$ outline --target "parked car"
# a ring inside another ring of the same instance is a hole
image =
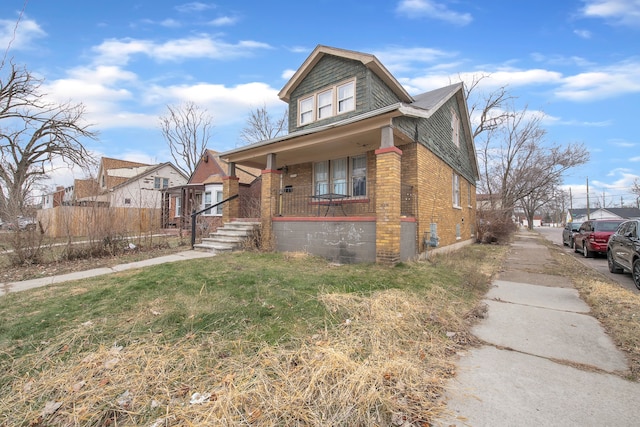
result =
[[[582,222],[572,222],[565,225],[562,236],[563,245],[568,247],[573,248],[574,238],[574,234],[578,232],[580,226],[581,226]]]
[[[9,230],[26,230],[28,231],[35,230],[37,226],[37,221],[35,218],[20,216],[18,216],[15,221],[4,223],[3,227]]]
[[[578,231],[574,236],[574,252],[582,252],[587,259],[598,254],[606,254],[607,250],[607,246],[610,236],[616,231],[618,227],[625,220],[589,220],[582,223]]]
[[[631,273],[635,285],[640,291],[640,220],[630,220],[622,223],[611,237],[608,244],[607,253],[608,266],[611,273],[621,273],[626,271]]]

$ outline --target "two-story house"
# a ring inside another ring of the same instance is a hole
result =
[[[455,84],[415,96],[410,95],[376,57],[369,54],[318,45],[279,93],[279,97],[289,105],[289,134],[228,151],[219,156],[229,163],[229,178],[223,182],[224,198],[238,193],[237,167],[243,166],[262,169],[261,205],[262,243],[264,248],[282,251],[304,251],[341,262],[370,262],[393,263],[418,257],[434,250],[451,249],[474,241],[478,168],[469,117],[462,84]],[[239,217],[239,202],[236,198],[224,207],[224,219],[228,221]]]

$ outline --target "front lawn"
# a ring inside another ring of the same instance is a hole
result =
[[[164,265],[6,295],[0,301],[0,426],[200,425],[387,425],[405,422],[426,425],[444,409],[440,400],[446,380],[454,374],[454,354],[474,340],[467,330],[472,319],[483,314],[477,305],[501,262],[508,247],[472,245],[456,253],[420,263],[407,263],[392,267],[369,265],[337,265],[303,254],[239,253]]]

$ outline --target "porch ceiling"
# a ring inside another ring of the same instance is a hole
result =
[[[244,150],[237,151],[223,155],[224,159],[230,162],[262,169],[266,168],[268,154],[276,154],[276,168],[296,164],[356,155],[379,148],[381,141],[381,128],[391,125],[392,114],[389,114],[341,126],[321,130],[284,138],[248,147]],[[410,141],[407,136],[394,129],[394,141],[397,146]]]

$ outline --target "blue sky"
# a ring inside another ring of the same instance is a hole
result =
[[[68,0],[2,0],[0,7],[0,47],[11,45],[7,57],[45,78],[44,91],[56,100],[83,102],[89,112],[88,119],[100,133],[100,141],[87,144],[97,155],[154,163],[171,160],[158,126],[167,106],[190,100],[209,110],[215,126],[209,148],[224,152],[239,145],[238,135],[251,109],[265,105],[277,116],[287,107],[276,95],[317,44],[375,54],[413,96],[478,74],[491,74],[483,83],[484,92],[506,84],[519,106],[543,112],[548,141],[563,144],[581,142],[592,152],[590,164],[570,172],[564,184],[572,189],[574,207],[586,206],[585,188],[588,177],[591,199],[612,207],[636,202],[629,192],[633,179],[640,176],[640,134],[638,130],[640,107],[640,0],[548,0],[528,1],[496,0],[479,2],[471,0],[318,0],[314,2],[246,0],[199,2],[140,0],[95,2]],[[61,167],[50,174],[55,184],[68,185],[83,173]]]

